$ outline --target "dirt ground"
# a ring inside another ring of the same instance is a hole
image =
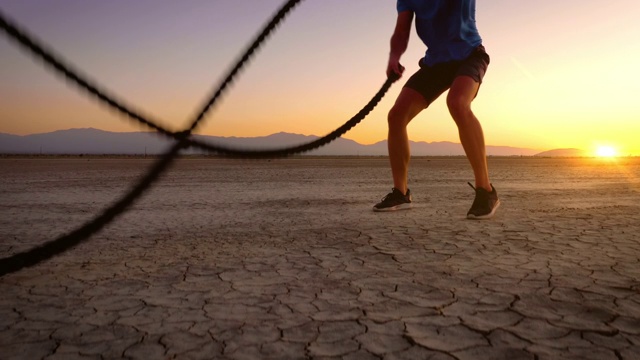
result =
[[[472,172],[465,158],[412,158],[409,183],[415,204],[411,211],[376,214],[370,208],[392,188],[387,158],[324,158],[302,157],[276,160],[181,159],[134,206],[86,242],[51,260],[0,278],[0,359],[132,358],[227,359],[263,358],[428,359],[640,359],[640,158],[599,159],[489,158],[490,175],[503,203],[494,219],[485,222],[464,219],[473,199]],[[8,257],[69,232],[88,221],[125,193],[153,162],[151,158],[8,158],[0,159],[0,256]]]

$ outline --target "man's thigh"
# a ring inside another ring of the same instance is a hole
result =
[[[409,88],[420,94],[421,94],[426,103],[425,109],[450,87],[456,75],[459,65],[456,63],[445,63],[429,67],[422,67],[408,80],[403,89]]]

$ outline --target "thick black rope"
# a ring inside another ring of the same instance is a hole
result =
[[[30,250],[0,260],[0,276],[37,264],[56,255],[74,247],[101,229],[123,212],[141,196],[173,161],[178,152],[186,145],[188,136],[197,123],[212,106],[232,81],[235,76],[259,46],[275,28],[278,23],[283,20],[286,15],[301,0],[290,0],[276,14],[263,30],[261,34],[248,49],[245,54],[229,74],[202,112],[187,131],[177,134],[169,133],[179,140],[125,196],[105,210],[101,215],[74,231]],[[102,101],[124,113],[159,131],[168,132],[116,102],[88,82],[84,80],[38,45],[22,32],[18,31],[16,27],[9,24],[2,15],[0,24],[7,33],[41,58],[47,63]]]
[[[159,125],[157,121],[141,114],[114,97],[74,69],[52,50],[47,48],[10,21],[0,12],[0,26],[10,38],[65,78],[110,107],[167,137],[175,139],[184,138],[184,132],[172,132]],[[388,78],[378,92],[362,110],[341,127],[321,138],[307,144],[264,150],[239,149],[220,145],[209,144],[193,139],[186,139],[185,148],[194,147],[228,157],[257,158],[263,158],[284,157],[313,150],[323,146],[341,136],[360,122],[373,109],[386,93],[392,84],[398,78]],[[287,2],[266,26],[228,75],[226,79],[206,104],[193,122],[189,134],[198,125],[210,107],[214,104],[242,67],[251,57],[268,35],[279,23],[278,19],[282,20],[301,0]]]
[[[261,149],[257,150],[243,149],[236,149],[219,145],[215,145],[205,144],[192,140],[191,145],[197,145],[197,146],[222,155],[226,157],[257,158],[269,158],[284,157],[313,150],[323,146],[335,140],[343,135],[363,120],[376,106],[381,100],[387,92],[392,84],[398,79],[396,78],[388,78],[381,88],[361,110],[349,120],[341,126],[332,132],[311,142],[295,146],[272,149]]]
[[[173,161],[176,155],[183,145],[181,142],[177,142],[160,160],[156,162],[153,166],[137,185],[132,188],[125,196],[105,210],[102,214],[96,217],[81,227],[69,233],[58,238],[24,252],[18,253],[6,258],[0,259],[0,276],[15,272],[27,267],[30,267],[51,258],[76,246],[87,239],[92,235],[96,233],[122,213],[140,197]]]
[[[43,60],[44,64],[52,67],[58,73],[62,74],[65,78],[70,80],[88,93],[96,97],[102,102],[135,120],[167,136],[173,137],[173,133],[161,127],[154,122],[132,110],[102,90],[82,76],[70,65],[61,60],[51,49],[47,49],[24,31],[19,29],[17,25],[11,23],[4,14],[0,10],[0,26],[9,37],[37,58]]]
[[[378,92],[364,108],[342,126],[326,136],[309,143],[291,147],[271,150],[239,150],[226,147],[206,144],[189,139],[191,133],[221,96],[247,62],[275,28],[301,0],[290,0],[278,11],[247,50],[197,116],[188,130],[181,132],[170,132],[136,112],[131,110],[79,75],[41,45],[37,44],[33,39],[8,21],[0,11],[0,25],[7,34],[50,66],[104,103],[133,119],[152,128],[165,135],[179,140],[125,196],[106,209],[103,213],[81,227],[70,233],[32,249],[0,260],[0,276],[37,264],[76,246],[100,230],[128,208],[147,190],[172,163],[179,151],[190,146],[194,146],[227,156],[260,158],[265,157],[281,157],[312,150],[331,142],[345,133],[367,116],[382,98],[396,78],[388,78]]]

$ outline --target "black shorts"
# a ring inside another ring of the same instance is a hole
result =
[[[474,50],[470,56],[463,60],[437,64],[433,66],[423,66],[413,75],[412,75],[404,86],[412,89],[422,94],[426,101],[430,104],[434,101],[444,92],[450,88],[455,78],[459,76],[468,76],[472,78],[477,82],[481,84],[487,69],[490,62],[490,57],[486,52],[484,47],[481,45]]]

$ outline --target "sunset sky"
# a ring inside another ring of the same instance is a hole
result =
[[[640,155],[640,0],[477,0],[477,24],[492,61],[473,109],[483,125],[487,144],[539,149],[578,148],[593,152],[600,146],[609,145],[622,155]],[[184,129],[249,42],[284,0],[0,0],[0,10],[60,53],[64,58],[127,104],[173,130]],[[356,113],[384,83],[390,37],[396,20],[395,0],[306,0],[291,14],[197,131],[207,135],[249,137],[284,132],[321,136],[335,129]],[[0,36],[0,132],[21,135],[73,128],[95,128],[112,131],[133,131],[148,130],[94,102],[27,55],[4,35]],[[456,128],[441,98],[412,122],[408,130],[413,141],[459,141]],[[408,75],[392,89],[372,114],[344,137],[366,145],[386,139],[386,115]],[[403,60],[409,74],[415,71],[425,48],[414,32]]]

